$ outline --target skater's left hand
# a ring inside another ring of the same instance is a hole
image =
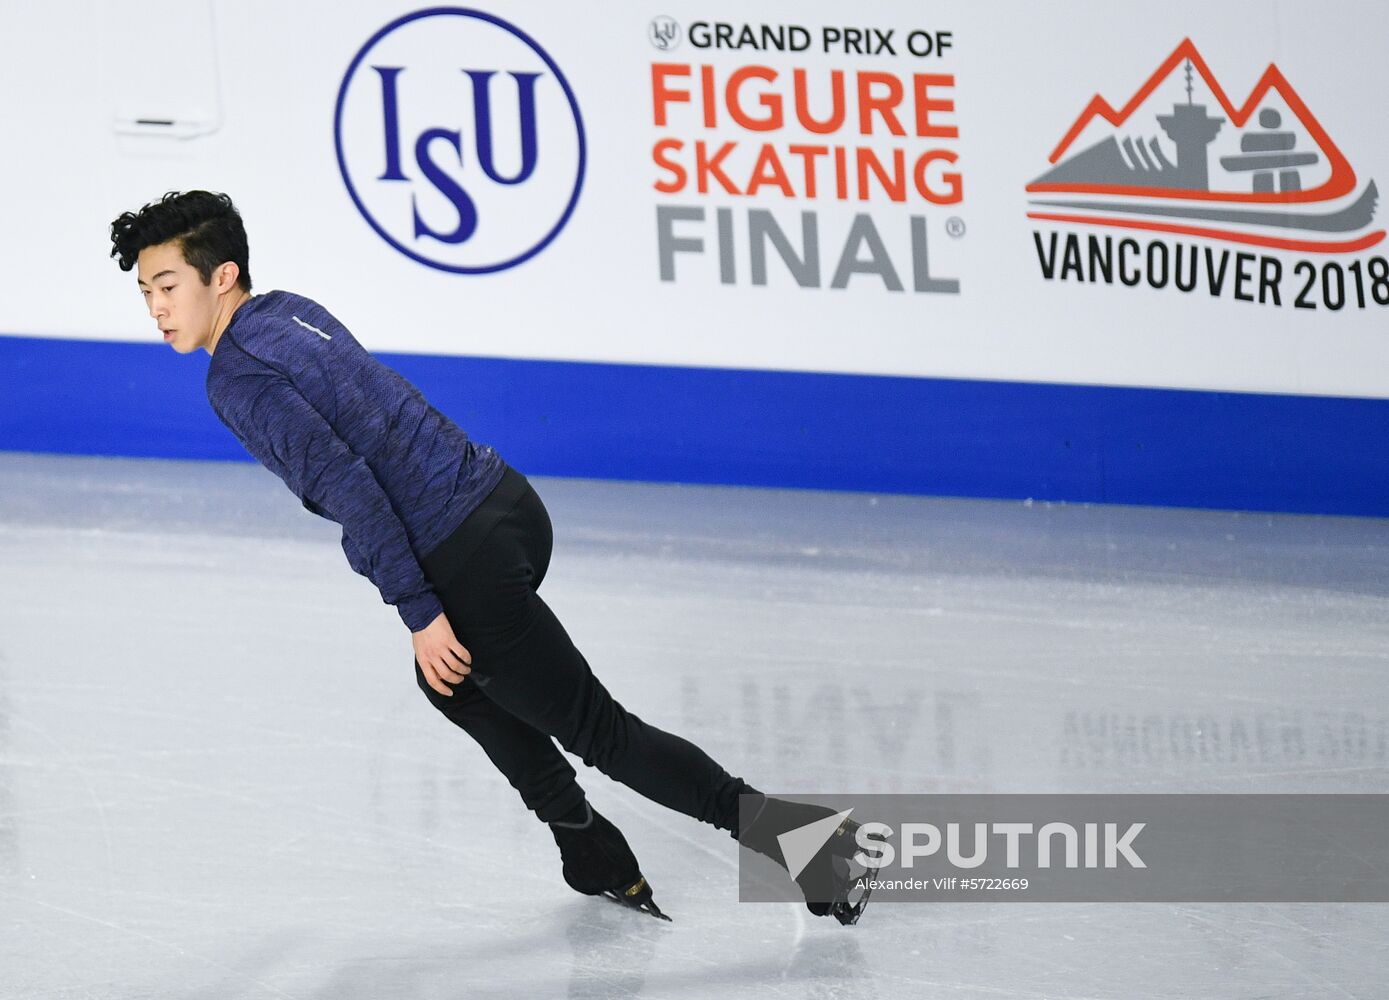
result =
[[[453,691],[444,683],[459,684],[471,670],[471,654],[457,639],[445,614],[441,613],[423,630],[411,633],[415,657],[426,680],[433,689],[442,695],[452,697]]]

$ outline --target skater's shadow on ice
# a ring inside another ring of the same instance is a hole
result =
[[[836,999],[875,995],[872,977],[866,975],[866,960],[854,929],[832,926],[830,921],[805,914],[808,925],[788,958],[781,945],[737,955],[723,950],[719,961],[684,974],[663,966],[656,985],[663,991],[679,987],[686,978],[706,996],[716,996],[725,982],[732,989],[744,989],[750,982],[798,984],[797,997]],[[565,924],[565,936],[573,954],[567,1000],[603,1000],[645,997],[648,977],[660,947],[690,943],[689,937],[700,933],[694,919],[673,925],[657,922],[614,905],[599,905],[597,900],[575,901]],[[724,937],[720,934],[704,942],[716,946]]]
[[[605,1000],[609,998],[640,997],[644,992],[647,973],[662,937],[671,932],[671,926],[612,903],[601,900],[584,900],[573,903],[565,925],[565,936],[573,955],[567,997],[571,1000]]]
[[[867,965],[857,937],[857,928],[827,927],[823,928],[828,933],[807,933],[800,940],[794,953],[783,974],[786,980],[806,984],[807,990],[802,996],[843,998],[856,994],[844,991],[851,985],[845,981],[861,978]],[[809,920],[825,922],[825,918],[808,917]]]
[[[322,1000],[373,1000],[385,996],[513,997],[521,995],[589,1000],[644,997],[649,989],[713,997],[727,989],[741,992],[751,983],[796,985],[796,997],[838,999],[878,995],[879,988],[864,957],[855,930],[806,915],[807,925],[788,956],[788,907],[758,907],[773,926],[770,939],[748,937],[749,926],[737,921],[701,926],[698,916],[674,926],[599,899],[576,899],[509,931],[504,940],[489,938],[484,955],[471,953],[466,939],[443,946],[434,938],[414,942],[365,940],[326,955],[318,937],[285,932],[259,939],[245,954],[219,956],[228,977],[206,988],[191,987],[180,992],[188,1000],[221,1000],[230,988],[264,987],[291,968],[302,976],[293,988],[294,996]],[[671,957],[678,952],[707,953],[710,960],[694,968],[655,964],[658,953]],[[305,957],[321,958],[316,982],[303,982]],[[553,949],[560,934],[569,948],[566,991],[564,957]],[[504,984],[493,978],[499,964],[507,973]],[[653,967],[661,969],[650,988],[647,982]]]

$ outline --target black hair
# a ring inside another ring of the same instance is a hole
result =
[[[121,270],[130,271],[136,264],[140,250],[175,240],[180,244],[184,260],[197,270],[205,285],[210,284],[213,269],[228,261],[236,263],[239,269],[238,284],[248,293],[252,287],[248,264],[248,243],[242,219],[228,195],[198,190],[181,193],[169,191],[161,200],[147,204],[137,212],[125,212],[111,223],[112,256],[117,258]]]

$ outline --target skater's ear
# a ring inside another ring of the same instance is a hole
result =
[[[213,270],[211,283],[218,294],[229,292],[238,286],[240,278],[240,267],[233,261],[226,261]]]

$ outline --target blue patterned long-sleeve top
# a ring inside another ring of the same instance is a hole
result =
[[[492,448],[471,441],[465,432],[431,405],[414,385],[372,356],[325,308],[307,298],[281,290],[252,297],[238,308],[215,346],[207,374],[206,391],[214,411],[258,461],[280,477],[308,509],[342,525],[342,547],[352,569],[370,580],[411,631],[421,631],[443,610],[421,567],[421,561],[475,509],[501,479],[506,464]]]

